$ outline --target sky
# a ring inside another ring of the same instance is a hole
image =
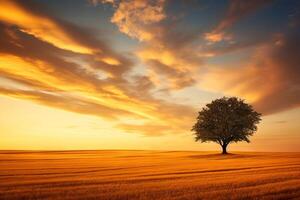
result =
[[[217,144],[195,142],[191,129],[196,120],[198,111],[208,103],[217,98],[235,96],[243,99],[263,115],[257,131],[249,143],[230,144],[229,151],[300,151],[300,2],[296,0],[125,0],[0,0],[0,149],[11,150],[61,150],[84,149],[134,149],[169,150],[196,150],[203,151],[220,150]]]

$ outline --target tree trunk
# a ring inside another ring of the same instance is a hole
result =
[[[223,144],[225,145],[222,145],[222,154],[227,154],[227,144]]]

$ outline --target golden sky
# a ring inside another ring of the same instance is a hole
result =
[[[233,150],[246,151],[300,151],[299,125],[300,113],[300,71],[299,4],[293,1],[283,6],[283,1],[230,1],[210,2],[157,0],[125,1],[103,0],[83,1],[34,0],[30,1],[0,0],[0,126],[1,132],[0,149],[147,149],[170,150],[218,150],[218,145],[195,143],[191,130],[199,110],[213,99],[225,96],[237,96],[243,98],[263,115],[263,119],[250,144],[245,143],[233,144],[229,148]]]

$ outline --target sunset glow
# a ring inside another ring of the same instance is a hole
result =
[[[217,5],[209,1],[191,1],[145,0],[138,1],[96,0],[68,1],[50,0],[32,0],[28,1],[8,0],[0,0],[0,126],[1,132],[0,149],[4,150],[111,149],[184,150],[214,150],[218,145],[211,143],[205,144],[195,143],[191,130],[199,110],[214,99],[226,96],[236,96],[244,99],[263,115],[256,134],[252,138],[250,144],[244,143],[232,144],[230,148],[236,151],[300,151],[300,54],[300,5],[298,1],[245,1],[229,0],[219,1]]]

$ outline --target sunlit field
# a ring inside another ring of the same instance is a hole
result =
[[[233,154],[221,155],[216,152],[176,151],[53,151],[49,152],[37,151],[0,151],[0,199],[300,199],[300,153],[245,153],[237,152]]]

